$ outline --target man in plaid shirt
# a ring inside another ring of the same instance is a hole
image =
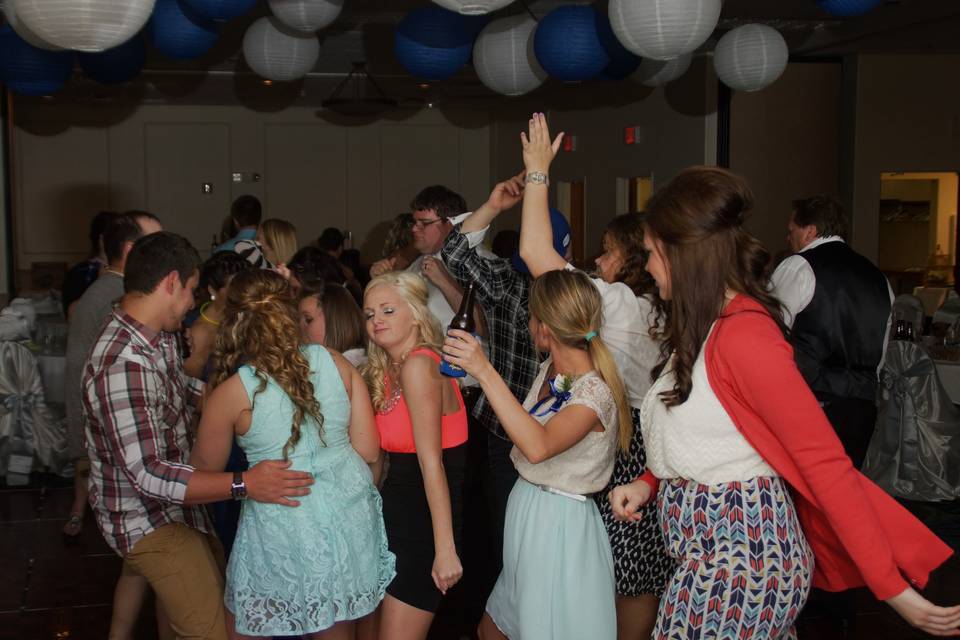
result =
[[[464,287],[468,281],[474,282],[476,299],[482,308],[487,325],[490,362],[518,400],[523,403],[538,371],[540,362],[529,328],[529,292],[532,279],[524,263],[516,255],[513,260],[482,257],[471,245],[469,234],[488,228],[493,219],[522,200],[524,185],[524,173],[496,185],[485,203],[456,226],[447,238],[441,252],[442,260],[453,277]],[[503,533],[507,500],[518,475],[509,455],[513,445],[485,396],[481,395],[471,413],[487,431],[487,465],[485,479],[490,510],[490,524],[494,541],[494,553],[486,565],[493,572],[491,576],[494,581],[502,565]],[[568,253],[570,246],[570,230],[565,218],[556,210],[551,215],[555,245]]]
[[[223,599],[223,554],[201,504],[249,495],[256,500],[296,506],[289,496],[305,495],[312,480],[310,474],[285,470],[289,463],[266,461],[241,474],[196,471],[188,464],[189,448],[187,428],[203,397],[203,383],[184,374],[176,334],[186,313],[194,306],[193,293],[198,281],[199,255],[186,239],[166,231],[141,237],[132,248],[126,262],[123,298],[113,311],[88,357],[81,384],[89,455],[91,461],[90,502],[106,542],[124,558],[124,572],[140,574],[150,582],[178,637],[227,639]]]

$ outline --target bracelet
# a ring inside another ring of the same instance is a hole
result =
[[[651,471],[647,470],[641,475],[634,480],[647,484],[651,490],[651,497],[657,493],[659,485],[659,480],[653,475]]]
[[[549,180],[547,174],[539,171],[535,171],[531,172],[528,172],[525,178],[525,184],[540,184],[549,185]]]

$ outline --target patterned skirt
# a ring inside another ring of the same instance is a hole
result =
[[[720,639],[763,638],[767,639],[796,638],[793,625],[809,594],[814,560],[798,521],[794,506],[785,482],[781,478],[759,477],[747,481],[713,485],[704,485],[680,479],[662,483],[657,500],[662,528],[668,552],[679,564],[661,601],[654,635],[655,639],[703,638]]]
[[[619,450],[610,484],[605,490],[597,494],[595,499],[609,537],[614,561],[617,594],[627,596],[639,596],[643,594],[661,595],[676,564],[666,552],[657,514],[656,502],[652,500],[639,509],[644,518],[636,522],[620,522],[615,519],[607,495],[614,487],[632,482],[646,470],[646,455],[641,430],[639,409],[632,408],[633,430],[629,451],[626,455]]]

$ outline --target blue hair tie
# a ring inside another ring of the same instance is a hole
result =
[[[593,331],[589,331],[585,336],[585,341],[588,343],[593,339],[597,337],[597,332]]]

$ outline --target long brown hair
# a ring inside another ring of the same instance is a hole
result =
[[[761,304],[784,331],[780,302],[768,292],[769,281],[766,270],[770,255],[760,242],[743,228],[744,216],[753,206],[753,194],[744,179],[726,170],[713,167],[692,167],[684,170],[651,197],[644,219],[645,231],[651,235],[669,266],[671,282],[671,300],[663,301],[666,321],[662,328],[661,359],[651,374],[657,378],[673,355],[674,388],[660,393],[661,398],[668,407],[686,402],[691,390],[693,366],[714,322],[723,310],[727,289],[752,297]]]
[[[251,403],[255,402],[257,395],[266,389],[269,375],[295,405],[290,437],[283,447],[283,456],[285,460],[301,438],[301,427],[308,416],[315,421],[322,440],[323,432],[323,416],[312,386],[309,363],[300,349],[300,332],[297,316],[297,303],[291,287],[282,277],[273,271],[256,269],[236,274],[228,287],[224,316],[214,345],[212,386],[219,385],[244,364],[251,365],[260,381]]]
[[[644,236],[643,213],[632,212],[616,216],[609,222],[604,231],[609,241],[613,242],[620,251],[624,261],[616,277],[616,282],[622,282],[631,288],[636,296],[650,294],[655,288],[655,281],[645,269],[647,253],[643,243]]]
[[[533,282],[530,292],[530,314],[550,329],[555,339],[565,346],[579,348],[588,351],[594,368],[610,389],[618,410],[618,440],[622,451],[628,451],[632,434],[632,419],[625,389],[616,364],[607,346],[599,335],[602,324],[603,303],[598,290],[584,273],[575,271],[557,270],[544,273]],[[586,340],[587,334],[593,334],[592,339]]]
[[[342,285],[332,282],[325,282],[320,279],[303,283],[299,292],[299,300],[315,298],[324,316],[325,334],[324,346],[342,353],[355,348],[366,348],[365,320],[362,311],[350,292]]]

